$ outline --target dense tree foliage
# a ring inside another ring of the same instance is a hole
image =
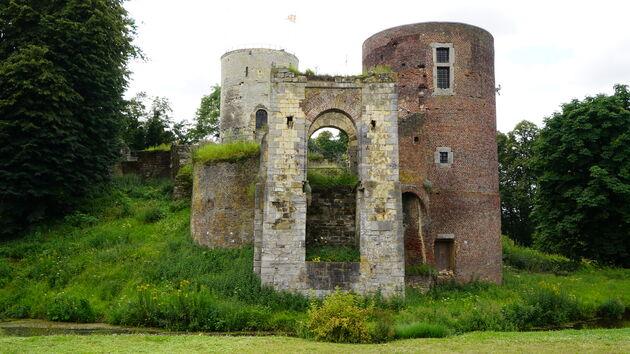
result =
[[[201,100],[200,107],[197,109],[192,128],[188,132],[187,137],[192,142],[197,142],[201,140],[213,139],[218,137],[219,133],[220,98],[221,94],[220,86],[213,86],[213,91],[208,95],[203,96]]]
[[[343,158],[347,154],[348,144],[348,137],[346,133],[340,130],[335,136],[331,131],[323,130],[314,138],[309,138],[308,148],[310,152],[321,153],[327,160],[338,160]]]
[[[112,164],[118,156],[119,142],[119,127],[123,105],[122,95],[127,84],[126,62],[138,53],[131,43],[134,32],[133,22],[128,16],[120,0],[70,0],[64,1],[0,0],[0,141],[0,233],[13,233],[19,226],[39,219],[75,197],[84,193],[95,183],[107,179]]]
[[[589,97],[581,101],[575,100],[562,106],[562,111],[547,119],[536,143],[534,165],[535,171],[538,176],[537,193],[533,215],[537,223],[535,245],[540,248],[564,254],[572,258],[586,257],[604,263],[630,266],[630,94],[626,86],[617,85],[613,96]]]
[[[126,102],[124,113],[122,138],[126,146],[133,150],[143,150],[149,147],[157,146],[163,144],[170,144],[176,141],[177,137],[174,129],[175,125],[171,116],[172,110],[168,99],[161,97],[150,97],[144,92],[139,92],[136,96]]]
[[[502,232],[520,244],[527,245],[531,244],[534,225],[530,217],[533,206],[533,200],[535,193],[536,176],[531,167],[531,161],[534,151],[534,144],[540,130],[534,123],[527,121],[522,121],[511,131],[506,134],[499,132],[497,136],[498,148],[500,192],[501,198],[501,212]]]

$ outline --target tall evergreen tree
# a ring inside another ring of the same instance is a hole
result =
[[[75,197],[82,195],[95,183],[105,180],[118,154],[119,144],[119,128],[123,103],[122,95],[127,85],[127,61],[138,54],[131,42],[134,34],[134,26],[120,0],[0,0],[0,98],[0,216],[0,233],[12,233],[20,227],[58,210]]]
[[[630,95],[627,86],[617,85],[613,96],[600,95],[596,97],[588,97],[582,101],[575,100],[562,106],[562,111],[547,119],[536,144],[534,167],[538,175],[537,196],[533,213],[537,226],[533,241],[537,247],[576,258],[584,257],[597,260],[603,263],[630,266]]]

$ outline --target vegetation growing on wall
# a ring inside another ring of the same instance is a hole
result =
[[[202,163],[219,162],[232,162],[247,158],[258,156],[260,152],[260,144],[256,142],[232,142],[234,143],[218,144],[206,144],[197,149],[194,153],[194,160]]]

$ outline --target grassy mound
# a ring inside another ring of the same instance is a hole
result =
[[[194,152],[194,156],[195,160],[203,163],[218,162],[231,162],[240,160],[246,158],[257,156],[260,152],[260,144],[256,142],[232,142],[234,143],[220,144],[208,144],[202,146]]]
[[[41,318],[59,321],[104,321],[115,324],[162,327],[170,329],[220,331],[261,330],[281,331],[306,337],[315,336],[311,328],[320,328],[319,324],[308,320],[309,300],[301,295],[277,291],[262,285],[252,270],[253,251],[251,247],[236,249],[207,249],[193,244],[189,233],[190,203],[171,201],[172,184],[168,181],[151,181],[144,183],[134,176],[116,179],[85,200],[79,210],[54,223],[34,230],[20,239],[0,242],[0,318]],[[371,341],[381,341],[395,338],[438,337],[480,330],[515,330],[549,326],[560,327],[572,321],[601,317],[618,319],[630,304],[630,270],[602,268],[581,265],[575,269],[565,266],[566,260],[507,244],[503,286],[477,282],[466,284],[443,284],[433,287],[426,295],[410,287],[406,292],[406,298],[385,300],[380,297],[357,297],[353,304],[367,313]],[[354,249],[347,258],[356,260],[357,253]]]

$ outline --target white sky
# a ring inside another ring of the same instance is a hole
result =
[[[280,46],[296,54],[300,61],[299,70],[310,68],[325,74],[357,74],[361,72],[362,42],[371,35],[387,28],[405,24],[432,21],[447,21],[468,23],[488,30],[495,38],[496,83],[502,87],[497,100],[497,123],[499,131],[508,132],[523,118],[542,126],[543,118],[559,110],[560,104],[600,93],[612,94],[614,83],[630,84],[630,0],[569,1],[538,0],[520,1],[462,1],[454,0],[376,1],[360,0],[276,1],[131,0],[124,4],[138,25],[138,35],[135,43],[144,51],[149,61],[131,63],[132,76],[127,98],[145,90],[149,95],[166,97],[171,101],[175,120],[192,120],[203,95],[210,93],[212,85],[220,83],[220,55],[235,47],[269,45]],[[289,14],[296,14],[297,23],[293,24],[286,19]]]

